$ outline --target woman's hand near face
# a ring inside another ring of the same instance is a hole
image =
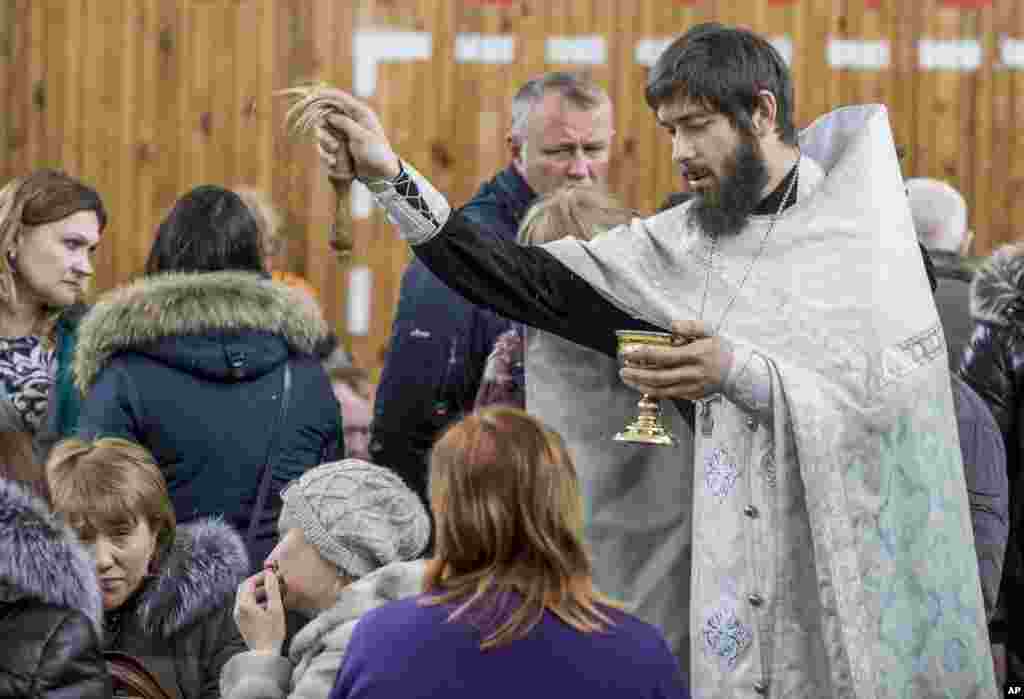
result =
[[[284,609],[277,578],[271,571],[262,571],[245,580],[239,585],[234,612],[234,618],[240,633],[251,650],[275,655],[279,654],[286,636],[286,625]]]

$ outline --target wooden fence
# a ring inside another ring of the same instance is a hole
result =
[[[504,145],[509,99],[519,83],[547,69],[586,69],[611,92],[616,107],[612,186],[631,206],[650,211],[676,186],[667,136],[658,129],[642,97],[647,65],[658,46],[694,23],[711,19],[745,25],[771,38],[789,57],[796,84],[799,125],[839,105],[872,101],[888,105],[907,176],[934,176],[950,181],[967,195],[979,255],[1024,234],[1024,133],[1015,128],[1015,115],[1024,113],[1024,3],[1015,0],[258,0],[0,0],[0,174],[4,179],[43,166],[61,167],[98,187],[113,217],[97,255],[97,289],[107,289],[139,274],[158,220],[178,195],[200,182],[263,187],[285,212],[293,239],[291,266],[320,289],[328,317],[365,366],[378,367],[408,251],[377,211],[355,221],[355,266],[370,269],[369,323],[350,334],[346,304],[351,270],[336,264],[325,243],[334,200],[310,144],[287,136],[282,123],[285,105],[273,92],[299,82],[320,79],[359,90],[378,108],[398,150],[459,203],[508,160]],[[356,199],[356,214],[363,215],[365,202]]]

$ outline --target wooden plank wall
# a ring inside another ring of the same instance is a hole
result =
[[[365,366],[379,367],[407,251],[377,212],[355,224],[355,264],[371,267],[373,287],[369,333],[346,335],[347,269],[336,265],[325,243],[334,197],[317,166],[312,145],[289,138],[281,125],[285,106],[272,92],[300,81],[323,79],[348,87],[356,77],[355,31],[429,32],[432,56],[425,60],[378,62],[372,104],[379,110],[398,151],[430,175],[456,204],[468,198],[481,180],[504,166],[509,97],[523,80],[547,69],[583,67],[610,90],[617,108],[612,187],[632,206],[650,212],[675,185],[667,138],[656,126],[642,98],[646,68],[635,61],[634,47],[640,39],[672,37],[696,22],[712,19],[745,25],[770,37],[787,37],[792,45],[799,125],[841,104],[876,101],[888,104],[907,175],[947,178],[967,195],[977,254],[1024,235],[1024,133],[1016,128],[1015,115],[1024,112],[1024,70],[1001,64],[1001,40],[1024,39],[1024,8],[1018,0],[478,0],[0,0],[0,180],[43,166],[60,167],[95,184],[113,215],[97,257],[97,290],[103,291],[140,273],[157,222],[178,195],[199,183],[250,184],[266,189],[285,212],[293,240],[291,266],[321,289],[326,314]],[[968,71],[919,69],[917,41],[922,38],[979,40],[984,51],[981,66]],[[831,68],[826,57],[828,41],[836,38],[889,41],[890,65],[881,71]],[[546,62],[546,39],[564,35],[596,35],[606,39],[607,59],[594,66]],[[515,60],[508,64],[455,62],[456,37],[465,33],[514,36]]]

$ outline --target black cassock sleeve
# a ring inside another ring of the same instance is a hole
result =
[[[619,329],[660,331],[664,329],[634,317],[618,308],[546,250],[535,246],[521,246],[513,241],[481,233],[471,221],[454,211],[442,229],[430,240],[412,247],[415,254],[437,277],[474,304],[488,307],[502,316],[552,333],[615,358],[617,349],[614,331]]]

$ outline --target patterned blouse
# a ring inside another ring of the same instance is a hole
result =
[[[28,430],[33,433],[37,432],[45,418],[49,392],[52,384],[55,355],[55,348],[34,335],[14,338],[0,338],[0,378],[4,393],[17,410]]]

